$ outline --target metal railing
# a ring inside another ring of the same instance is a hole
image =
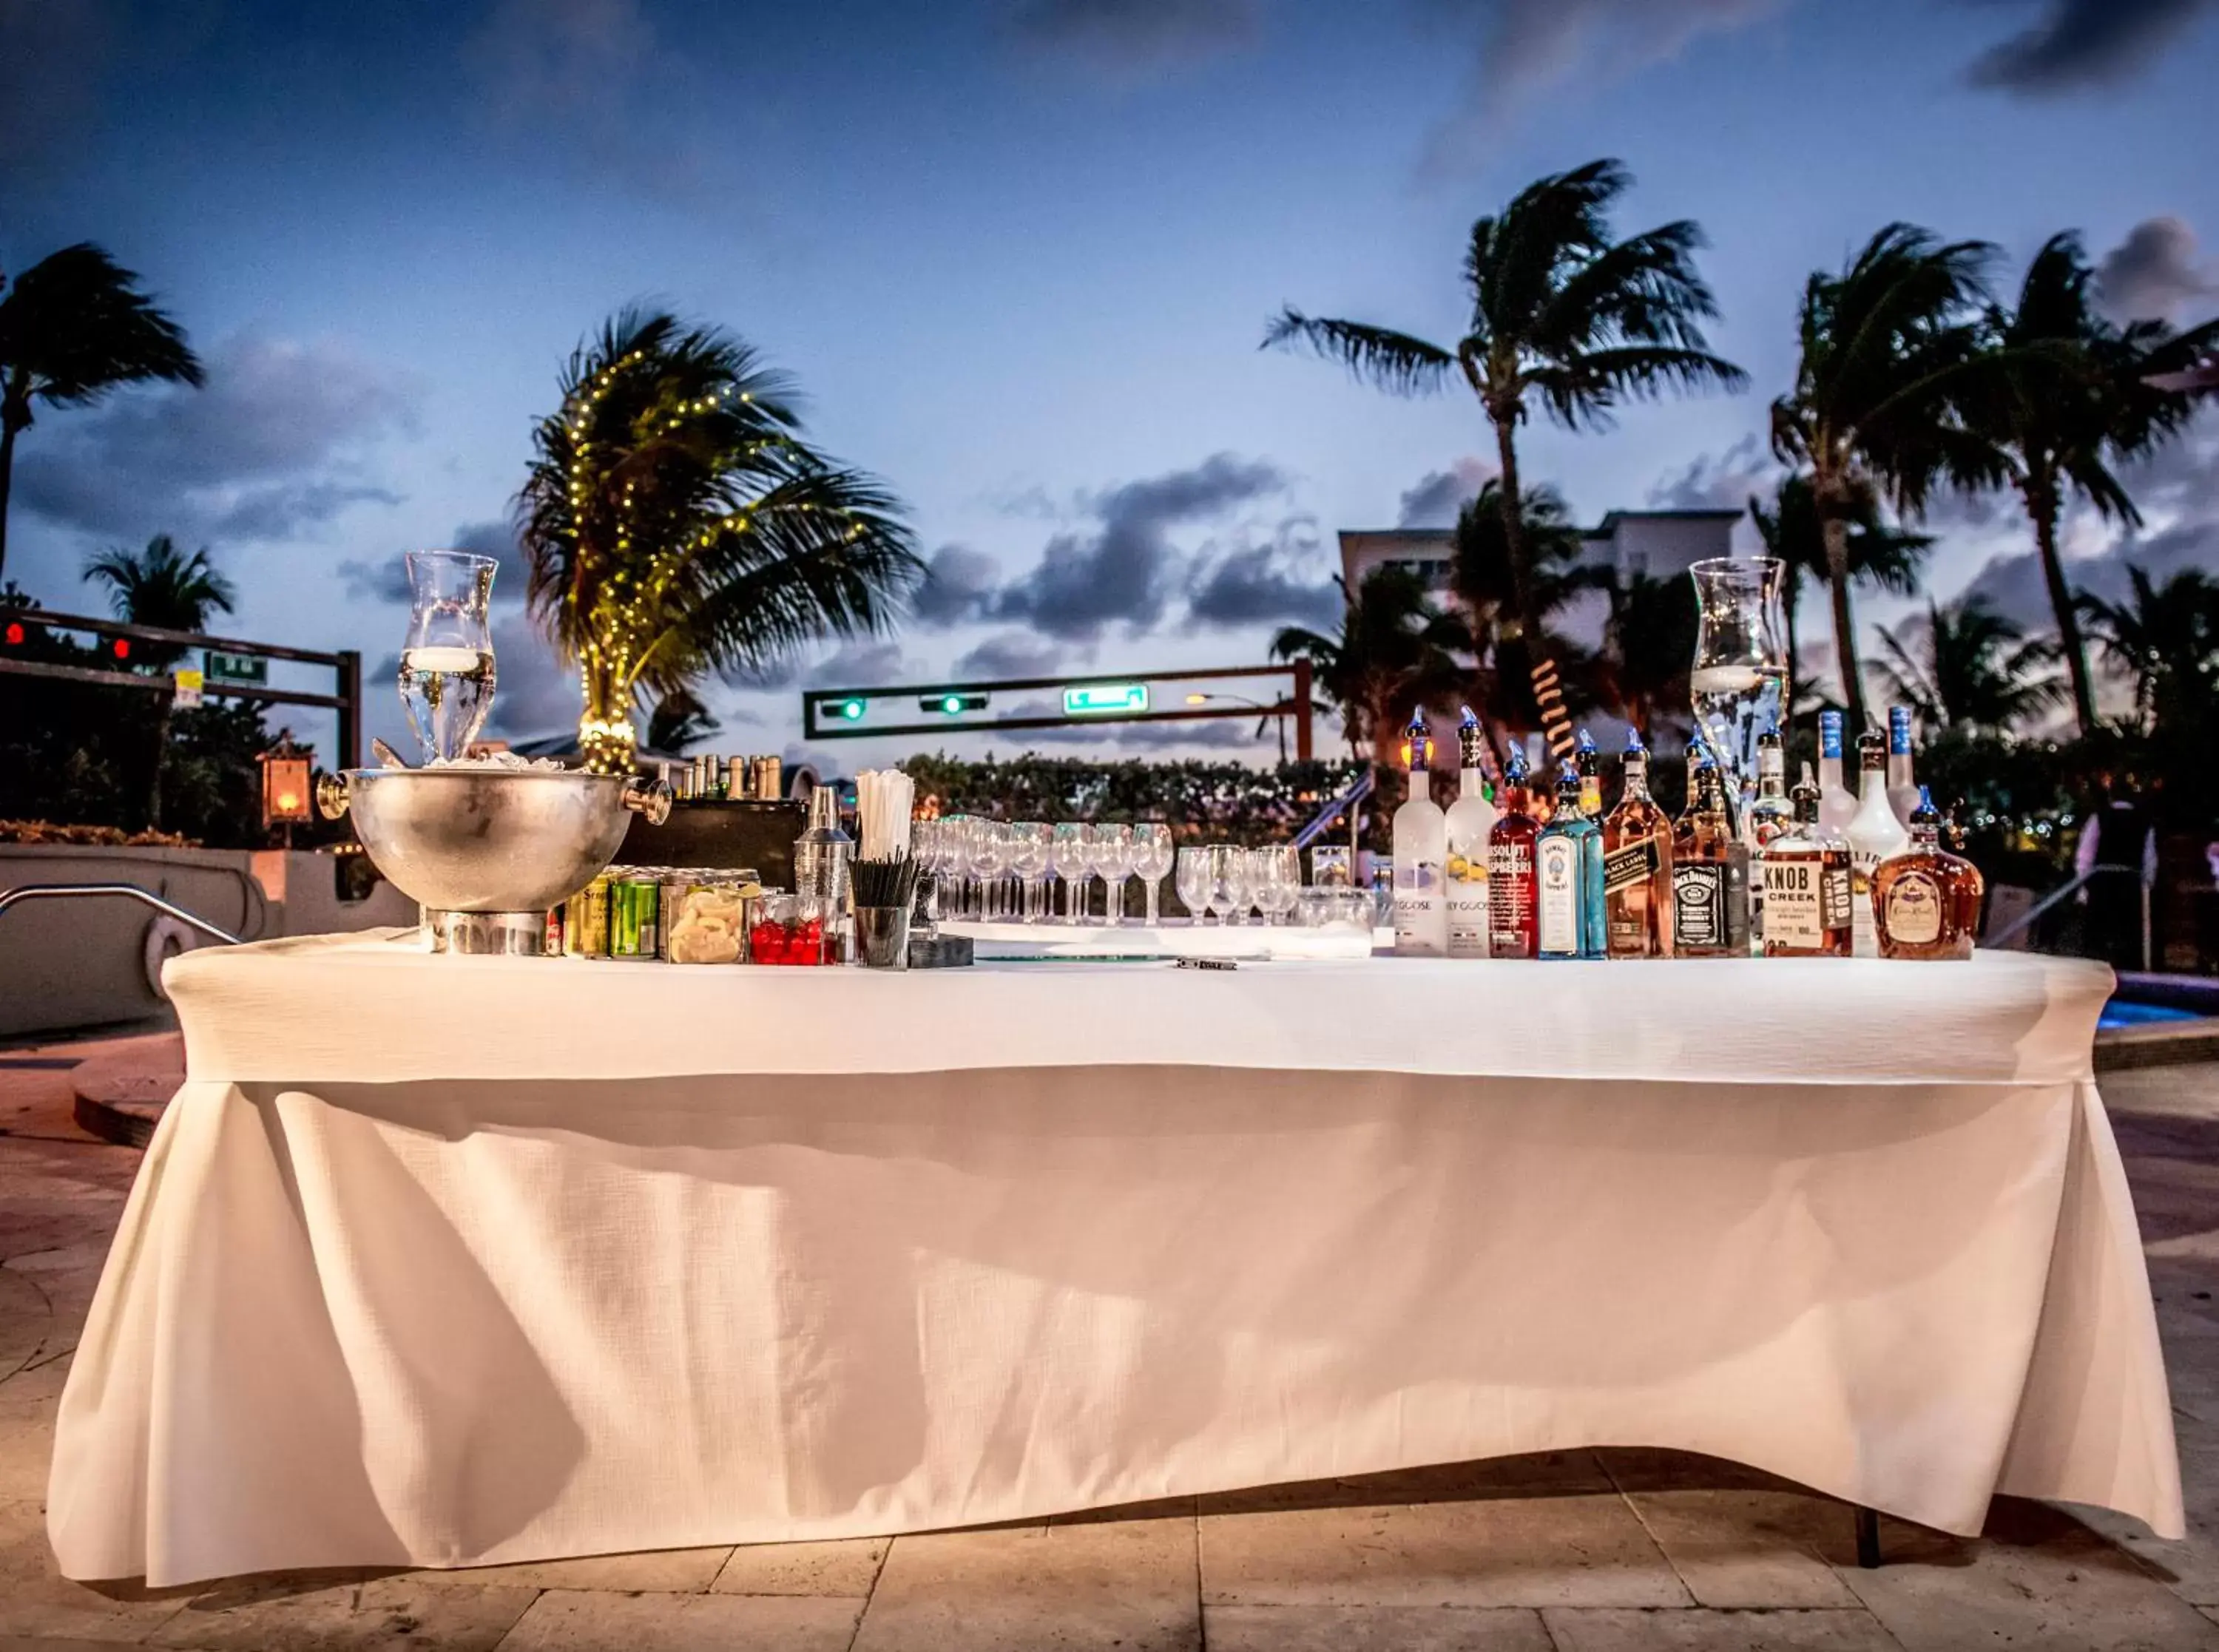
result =
[[[1294,847],[1298,850],[1311,846],[1344,812],[1350,815],[1352,825],[1356,806],[1371,795],[1375,786],[1375,775],[1369,766],[1344,792],[1327,803],[1315,817],[1295,835]]]
[[[2141,959],[2145,972],[2152,968],[2153,944],[2151,886],[2139,868],[2115,864],[2098,864],[2046,895],[2027,910],[1993,934],[1983,939],[1984,947],[2000,949],[2018,935],[2028,931],[2044,916],[2086,887],[2098,876],[2115,874],[2134,877],[2140,885]]]
[[[44,884],[22,885],[0,891],[0,915],[16,904],[34,898],[71,897],[121,897],[137,900],[227,945],[240,945],[240,938],[136,885],[126,884]]]

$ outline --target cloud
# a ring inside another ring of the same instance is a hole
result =
[[[1241,715],[1220,720],[1184,720],[1160,723],[1073,723],[1052,728],[1019,730],[1013,736],[1029,745],[1113,745],[1130,748],[1156,749],[1192,747],[1218,749],[1257,748],[1271,744],[1276,737],[1268,726],[1259,740],[1252,713],[1243,710]],[[1010,717],[1062,716],[1061,705],[1044,699],[1021,703],[1010,709]]]
[[[957,680],[1034,678],[1055,674],[1070,661],[1074,651],[1069,645],[1060,645],[1024,631],[1002,633],[990,637],[956,659],[951,672]]]
[[[2190,226],[2177,216],[2163,215],[2137,223],[2119,245],[2103,255],[2097,267],[2097,286],[2103,307],[2118,320],[2174,320],[2189,301],[2217,292],[2208,269],[2199,264],[2197,239]]]
[[[2028,95],[2052,95],[2122,83],[2151,65],[2162,51],[2211,9],[2211,0],[2044,0],[2042,16],[2029,26],[1990,49],[1967,68],[1966,78],[1973,85]]]
[[[1282,522],[1271,542],[1240,546],[1197,561],[1189,580],[1188,627],[1237,628],[1286,623],[1322,627],[1337,618],[1346,604],[1331,574],[1318,571],[1324,561],[1314,518],[1297,516]]]
[[[1427,0],[1426,9],[1459,33],[1476,27],[1481,40],[1460,109],[1431,134],[1426,158],[1426,171],[1462,171],[1492,158],[1494,140],[1512,121],[1546,95],[1576,82],[1587,86],[1616,81],[1674,57],[1701,34],[1741,29],[1779,12],[1793,0]]]
[[[90,413],[45,413],[18,450],[16,502],[57,524],[103,534],[133,535],[167,531],[191,539],[285,540],[308,535],[358,503],[397,503],[400,496],[364,475],[366,452],[383,438],[415,428],[415,387],[366,363],[336,341],[291,341],[243,333],[225,340],[208,354],[206,388],[170,387],[125,394]]]
[[[1277,467],[1264,460],[1245,460],[1221,451],[1197,466],[1121,485],[1087,501],[1094,526],[1058,533],[1047,542],[1040,564],[1001,591],[991,605],[993,618],[1029,622],[1047,635],[1068,641],[1096,641],[1111,624],[1123,624],[1136,632],[1154,625],[1164,615],[1180,556],[1169,537],[1174,528],[1218,519],[1243,505],[1284,492],[1289,481]]]
[[[1700,454],[1683,469],[1668,476],[1649,489],[1645,503],[1651,509],[1690,510],[1719,508],[1745,510],[1751,496],[1768,500],[1781,478],[1782,469],[1765,443],[1754,434],[1745,435],[1720,452]]]
[[[1011,33],[1028,45],[1072,57],[1115,76],[1184,65],[1254,44],[1260,32],[1263,9],[1259,0],[1020,0],[1008,17]]]
[[[444,544],[423,549],[450,549],[493,557],[498,564],[491,595],[495,609],[523,603],[527,594],[527,569],[511,525],[504,520],[469,523],[458,526]],[[374,562],[355,559],[342,560],[337,570],[348,596],[355,599],[406,606],[412,599],[404,552]]]
[[[928,561],[926,576],[910,596],[911,613],[917,623],[928,627],[950,626],[985,618],[999,573],[998,565],[986,554],[952,543],[935,550]]]
[[[1403,528],[1453,526],[1463,505],[1476,496],[1486,481],[1495,475],[1495,467],[1477,456],[1466,455],[1454,459],[1446,469],[1429,472],[1401,496],[1397,525]]]
[[[498,677],[494,704],[485,732],[511,740],[560,733],[575,729],[582,708],[578,668],[560,663],[551,643],[527,617],[518,612],[497,618],[492,626]]]
[[[801,680],[810,687],[849,687],[898,685],[912,674],[898,643],[892,640],[861,639],[845,644],[805,669]]]

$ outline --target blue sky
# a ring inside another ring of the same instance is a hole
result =
[[[670,0],[504,0],[449,6],[0,0],[0,268],[90,238],[143,274],[209,363],[210,385],[43,417],[20,447],[9,572],[51,604],[91,602],[75,574],[87,550],[168,530],[211,551],[245,593],[234,632],[386,658],[400,636],[389,570],[408,547],[494,543],[563,357],[618,304],[651,296],[742,332],[801,382],[818,441],[891,481],[957,585],[1023,593],[1024,624],[978,623],[951,600],[890,640],[801,661],[776,689],[714,688],[725,749],[789,749],[801,682],[1257,662],[1276,624],[1322,613],[1334,528],[1393,525],[1428,477],[1475,485],[1492,443],[1468,396],[1399,403],[1256,342],[1282,302],[1453,338],[1460,316],[1457,264],[1469,223],[1539,173],[1614,154],[1637,174],[1620,228],[1696,217],[1724,315],[1712,343],[1752,374],[1750,393],[1635,408],[1605,435],[1526,434],[1526,474],[1559,485],[1582,517],[1652,503],[1740,502],[1765,479],[1764,408],[1791,376],[1799,288],[1892,218],[1998,243],[2004,283],[2051,231],[2080,228],[2121,308],[2196,321],[2219,307],[2210,81],[2219,64],[2219,5],[2198,0],[951,0],[947,5],[685,6]],[[2134,543],[2085,521],[2070,540],[2099,586],[2126,556],[2219,563],[2219,489],[2208,427],[2142,477],[2148,525]],[[2010,606],[2030,597],[2017,513],[1993,500],[1944,506],[1932,585],[1944,595],[1975,579]],[[501,618],[503,727],[542,733],[568,717],[575,699],[512,605]],[[394,730],[400,713],[374,688],[371,728]],[[1216,733],[1252,755],[1251,724]]]

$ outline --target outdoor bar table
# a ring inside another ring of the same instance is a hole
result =
[[[195,952],[169,966],[189,1065],[138,1178],[61,1402],[47,1518],[63,1572],[165,1584],[282,1568],[473,1564],[636,1550],[890,1533],[1542,1450],[1627,1444],[1713,1453],[1947,1531],[1976,1531],[1994,1492],[2106,1505],[2178,1537],[2183,1506],[2154,1316],[2123,1167],[2091,1074],[2092,1032],[2110,979],[2101,966],[2005,953],[1954,965],[1814,960],[1486,964],[1389,959],[1189,970],[1162,964],[1019,964],[911,973],[433,956],[395,933]]]

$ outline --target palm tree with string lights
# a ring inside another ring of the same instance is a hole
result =
[[[2011,457],[2011,481],[2031,525],[2081,735],[2095,731],[2097,717],[2078,599],[2066,576],[2058,543],[2060,514],[2073,495],[2084,500],[2102,516],[2132,528],[2141,526],[2141,515],[2114,467],[2118,462],[2146,456],[2183,429],[2197,407],[2197,394],[2151,382],[2191,366],[2219,340],[2219,320],[2178,334],[2162,320],[2136,320],[2117,326],[2098,313],[2094,303],[2095,272],[2077,235],[2068,231],[2052,237],[2029,264],[2014,307],[1992,307],[1989,323],[2005,368],[1973,419]]]
[[[812,641],[883,632],[923,571],[894,495],[874,477],[833,462],[804,440],[792,384],[737,337],[657,311],[623,310],[574,354],[562,378],[562,407],[534,428],[534,458],[516,505],[531,612],[582,675],[581,744],[591,768],[629,773],[638,742],[635,713],[643,698],[661,702],[711,676],[771,669]]]
[[[1523,515],[1516,431],[1537,409],[1569,431],[1605,428],[1624,401],[1658,397],[1667,389],[1742,388],[1744,370],[1711,352],[1701,325],[1718,312],[1694,260],[1705,239],[1693,220],[1677,220],[1620,240],[1613,239],[1609,213],[1633,181],[1619,161],[1603,159],[1533,182],[1497,214],[1477,219],[1470,233],[1462,270],[1470,307],[1467,330],[1451,348],[1371,323],[1311,317],[1289,306],[1266,326],[1265,346],[1301,346],[1343,364],[1360,381],[1399,395],[1438,392],[1460,376],[1477,398],[1495,432],[1501,473],[1500,500],[1514,593],[1502,640],[1506,658],[1529,675],[1552,751],[1569,755],[1573,740],[1555,661],[1544,639],[1542,612]]]
[[[233,612],[238,593],[230,581],[213,567],[206,547],[185,555],[170,535],[162,533],[151,538],[142,550],[113,548],[93,555],[84,565],[84,576],[106,587],[112,612],[129,624],[193,633],[203,633],[213,614]],[[145,817],[149,827],[159,826],[163,784],[167,767],[174,696],[158,689]],[[140,642],[134,663],[141,670],[164,674],[185,655],[182,645]]]
[[[93,243],[81,243],[59,250],[21,272],[11,286],[0,276],[0,569],[4,569],[13,460],[18,437],[34,424],[35,407],[75,408],[93,406],[121,387],[154,380],[202,385],[203,372],[181,328],[138,286],[140,277]]]
[[[1747,506],[1767,554],[1784,564],[1781,586],[1787,668],[1784,703],[1793,711],[1800,682],[1799,605],[1806,580],[1824,587],[1830,580],[1824,532],[1809,475],[1798,471],[1781,479],[1769,507],[1753,495]],[[1851,584],[1905,596],[1915,591],[1933,536],[1910,531],[1887,521],[1869,479],[1852,479],[1843,509],[1845,564]]]
[[[1886,658],[1876,667],[1882,684],[1898,702],[1911,705],[1928,730],[1978,728],[2005,733],[2055,706],[2061,696],[2053,671],[2058,657],[2057,645],[2045,638],[2029,639],[2020,628],[1974,595],[1946,604],[1930,602],[1915,644],[1907,644],[1898,631],[1883,633],[1880,643]]]

